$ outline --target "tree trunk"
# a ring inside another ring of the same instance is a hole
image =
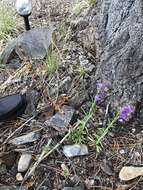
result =
[[[129,103],[134,105],[142,100],[143,96],[143,0],[98,0],[94,10],[94,15],[92,19],[92,24],[95,25],[95,33],[96,41],[95,39],[98,62],[96,73],[96,78],[99,78],[104,81],[105,80],[110,81],[113,87],[114,91],[112,98],[114,105]]]

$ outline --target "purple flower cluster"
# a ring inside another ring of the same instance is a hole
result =
[[[94,98],[96,104],[98,105],[103,102],[104,99],[108,96],[110,91],[109,91],[111,88],[111,83],[110,83],[107,81],[103,82],[97,82],[97,93]],[[131,116],[133,112],[134,114],[134,109],[133,107],[129,105],[126,105],[122,107],[120,111],[119,116],[118,118],[120,122],[127,121]]]
[[[119,121],[121,122],[125,121],[129,119],[131,115],[134,111],[133,107],[130,106],[130,105],[126,105],[123,107],[122,108],[119,115]]]
[[[97,82],[97,95],[95,97],[95,101],[97,105],[99,104],[104,100],[108,93],[111,86],[112,85],[108,82]]]
[[[100,92],[104,92],[102,91],[107,92],[111,86],[111,84],[110,83],[106,81],[107,82],[97,82],[97,91]]]

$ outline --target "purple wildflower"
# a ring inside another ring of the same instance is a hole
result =
[[[102,93],[103,92],[107,92],[110,88],[111,84],[109,82],[105,81],[106,82],[97,82],[97,88],[98,92]]]
[[[105,98],[107,95],[111,85],[110,83],[106,81],[107,82],[97,82],[97,95],[95,96],[95,100],[96,104],[100,104]]]
[[[122,121],[128,120],[131,115],[134,111],[134,109],[129,105],[124,105],[126,106],[122,107],[119,117],[119,121],[124,122]]]
[[[96,95],[95,98],[95,102],[97,105],[101,103],[102,99],[103,98],[99,95]]]

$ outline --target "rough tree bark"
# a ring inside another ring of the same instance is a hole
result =
[[[95,42],[97,46],[96,49],[99,62],[97,66],[96,76],[101,79],[110,81],[112,83],[114,91],[113,101],[115,105],[120,103],[122,104],[126,103],[135,104],[141,101],[143,97],[143,0],[98,0],[95,9],[95,15],[92,20],[93,24],[95,24],[95,34],[96,38]]]

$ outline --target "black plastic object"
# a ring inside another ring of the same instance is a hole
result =
[[[24,17],[25,28],[27,31],[30,30],[29,17],[29,15],[22,16]]]
[[[27,105],[26,97],[25,95],[17,94],[13,94],[15,95],[11,95],[0,98],[0,122],[12,120],[10,119],[14,119],[24,113],[25,110]]]

